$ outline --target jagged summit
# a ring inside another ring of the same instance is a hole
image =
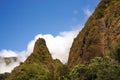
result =
[[[46,46],[46,43],[44,39],[42,38],[38,38],[35,43],[33,51],[33,53],[39,53],[41,51],[38,49],[42,48],[39,46]]]
[[[102,0],[99,4],[95,10],[95,11],[91,17],[89,18],[81,32],[79,32],[78,36],[75,38],[71,48],[70,51],[69,57],[68,64],[70,67],[77,65],[75,64],[84,63],[89,63],[90,59],[91,59],[97,56],[112,55],[114,54],[113,47],[117,46],[118,43],[120,43],[120,0]]]
[[[33,52],[27,59],[25,62],[31,63],[32,62],[36,62],[43,63],[48,62],[52,62],[53,60],[49,51],[46,45],[46,43],[44,39],[43,38],[39,38],[35,43],[34,47]]]

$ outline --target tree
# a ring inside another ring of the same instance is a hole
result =
[[[112,52],[112,56],[111,54],[112,57],[120,62],[120,41],[116,43],[113,43],[110,48]]]
[[[22,64],[21,67],[14,68],[16,69],[14,71],[13,69],[13,74],[9,76],[6,80],[50,80],[49,77],[50,75],[49,70],[40,64],[34,63],[30,64]]]
[[[96,57],[95,59],[91,60],[91,62],[88,67],[89,67],[90,73],[93,73],[93,75],[96,75],[96,79],[94,80],[120,80],[120,64],[118,62],[111,58],[107,56],[103,58],[101,57]]]
[[[73,68],[71,72],[70,73],[70,79],[73,80],[120,80],[120,64],[118,62],[111,58],[107,56],[105,57],[96,57],[96,58],[91,60],[91,63],[88,65],[86,65],[80,64]]]
[[[58,71],[59,76],[59,79],[62,80],[67,80],[65,79],[69,78],[69,73],[70,71],[68,65],[64,64],[64,65],[59,67],[57,73]]]
[[[80,80],[81,79],[82,80],[86,80],[87,79],[86,75],[87,77],[88,67],[82,64],[78,64],[80,65],[75,66],[70,73],[70,79],[73,80]]]

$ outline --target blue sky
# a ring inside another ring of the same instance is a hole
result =
[[[26,49],[28,42],[32,40],[37,34],[52,34],[53,36],[57,36],[60,32],[69,31],[77,27],[75,26],[78,25],[82,25],[85,23],[86,19],[86,9],[88,13],[94,10],[96,6],[100,0],[0,0],[0,50],[5,49],[10,50],[21,51]]]
[[[14,67],[18,66],[20,62],[24,62],[31,53],[32,53],[35,41],[40,37],[44,38],[46,40],[46,44],[53,58],[54,59],[58,59],[62,61],[60,62],[67,63],[68,58],[71,45],[72,45],[73,40],[84,25],[84,24],[96,7],[100,0],[0,0],[0,57],[17,57],[17,61],[16,62],[12,62],[11,65],[5,65],[5,62],[0,63],[0,73],[9,72],[11,72],[14,68]]]

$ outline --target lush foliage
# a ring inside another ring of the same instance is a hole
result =
[[[80,80],[85,80],[86,79],[85,75],[86,77],[87,71],[88,71],[87,66],[83,65],[77,65],[70,73],[70,79],[73,80],[77,80],[82,79]]]
[[[3,73],[5,74],[0,74],[0,80],[5,80],[5,77],[6,79],[8,75],[9,77],[9,73]]]
[[[48,80],[49,78],[49,70],[45,68],[43,68],[45,67],[39,64],[34,63],[32,64],[24,64],[26,65],[22,64],[21,67],[17,67],[13,72],[13,74],[9,76],[10,77],[6,79],[9,80]]]
[[[94,59],[92,59],[90,64],[86,66],[85,65],[81,65],[81,64],[76,66],[74,69],[73,67],[73,69],[70,73],[70,79],[73,80],[120,80],[120,64],[116,61],[115,60],[110,58],[111,57],[106,56],[108,57],[101,58],[103,57],[97,57]]]
[[[110,47],[112,51],[113,54],[111,56],[120,62],[120,41],[117,43],[112,44],[112,47]]]
[[[70,71],[68,66],[66,65],[64,65],[58,68],[59,80],[65,80],[69,78],[69,73]]]

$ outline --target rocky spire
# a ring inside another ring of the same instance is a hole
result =
[[[27,59],[26,62],[30,62],[28,63],[33,62],[35,62],[33,61],[43,63],[53,61],[53,60],[49,51],[46,45],[46,43],[44,39],[43,38],[39,38],[35,43],[34,47],[33,52]]]

